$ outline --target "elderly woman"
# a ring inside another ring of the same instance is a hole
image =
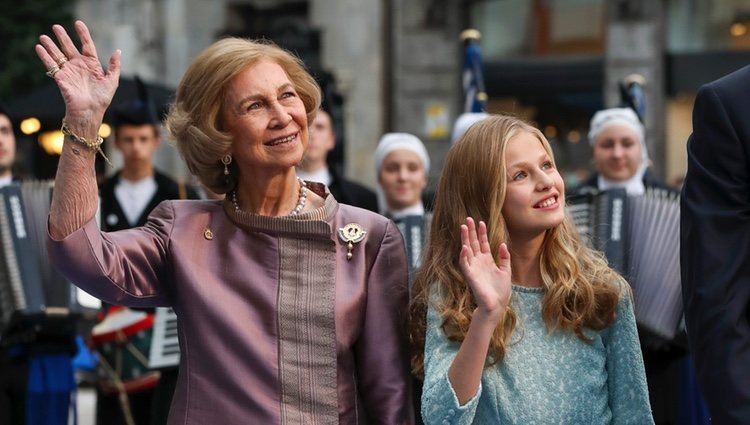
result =
[[[58,43],[43,34],[35,50],[61,90],[67,108],[62,130],[66,134],[49,220],[49,253],[55,265],[71,280],[107,302],[137,307],[172,306],[178,316],[181,356],[179,377],[168,424],[250,424],[366,423],[399,424],[412,422],[407,351],[403,326],[407,296],[407,268],[401,236],[394,225],[376,214],[338,204],[322,185],[297,180],[294,171],[308,141],[308,125],[320,103],[320,90],[298,59],[272,44],[225,38],[206,49],[189,66],[179,86],[167,126],[190,170],[212,191],[228,194],[225,201],[166,201],[156,208],[145,227],[110,233],[99,232],[94,218],[98,202],[93,160],[101,142],[96,133],[116,89],[120,70],[120,51],[116,51],[103,71],[87,27],[80,21],[74,25],[82,44],[80,53],[62,26],[52,27]]]
[[[398,226],[405,238],[410,274],[412,275],[418,266],[429,228],[430,214],[426,213],[423,201],[423,193],[427,185],[430,159],[424,144],[416,136],[406,133],[386,133],[380,140],[374,155],[374,163],[377,174],[379,208],[382,213],[393,220]]]

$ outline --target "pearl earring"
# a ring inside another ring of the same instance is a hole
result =
[[[224,175],[227,176],[230,174],[228,166],[232,163],[232,156],[229,154],[225,155],[221,158],[222,165],[223,163],[224,165]]]

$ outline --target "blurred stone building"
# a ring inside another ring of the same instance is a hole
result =
[[[300,55],[323,85],[327,106],[334,116],[341,142],[334,156],[349,177],[374,187],[375,181],[371,155],[381,134],[388,131],[413,132],[425,141],[434,162],[432,184],[439,174],[453,121],[462,110],[461,75],[462,47],[457,34],[471,26],[481,31],[490,112],[517,113],[535,122],[551,140],[563,170],[573,175],[589,166],[589,149],[585,139],[589,119],[595,110],[619,103],[617,84],[624,76],[637,71],[646,78],[648,143],[656,172],[666,180],[676,179],[685,171],[684,144],[689,133],[693,96],[699,85],[750,63],[750,0],[264,0],[79,0],[75,14],[89,24],[103,58],[116,48],[122,49],[123,74],[174,87],[191,59],[211,42],[225,35],[269,38]],[[166,143],[156,161],[173,174],[185,173],[183,164]]]

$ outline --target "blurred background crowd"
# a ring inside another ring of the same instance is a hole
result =
[[[750,61],[750,2],[742,0],[409,0],[368,1],[364,0],[61,0],[5,3],[0,21],[0,95],[18,126],[19,166],[27,176],[46,178],[54,176],[63,104],[51,80],[45,78],[32,51],[37,36],[56,22],[70,25],[75,17],[89,23],[102,57],[117,48],[122,49],[122,80],[115,104],[138,96],[134,79],[144,80],[150,97],[163,110],[189,61],[214,40],[225,35],[271,39],[301,56],[325,90],[324,108],[330,111],[339,142],[328,159],[345,175],[372,188],[376,185],[372,156],[380,137],[386,132],[408,132],[422,139],[433,161],[429,185],[434,187],[449,140],[452,124],[464,108],[462,81],[464,47],[458,36],[466,27],[480,30],[485,89],[488,97],[487,112],[513,113],[534,122],[551,141],[568,183],[583,181],[590,170],[590,150],[585,141],[590,118],[595,111],[619,103],[617,82],[633,72],[645,77],[647,142],[655,174],[668,183],[679,184],[686,167],[684,144],[690,132],[691,101],[698,87]],[[187,171],[169,144],[161,144],[154,163],[175,178],[187,178]],[[117,169],[119,158],[110,142],[105,151],[112,154]]]
[[[311,130],[311,150],[297,172],[308,180],[325,181],[338,200],[383,213],[398,223],[403,234],[418,235],[408,241],[410,269],[418,267],[425,226],[429,227],[432,195],[461,114],[478,112],[512,114],[534,123],[549,140],[568,188],[584,185],[596,172],[590,140],[591,119],[598,110],[618,106],[632,106],[643,125],[647,166],[652,176],[674,189],[680,188],[687,165],[685,144],[692,130],[691,117],[695,95],[700,86],[750,63],[750,0],[163,0],[0,0],[0,103],[4,105],[16,140],[14,179],[53,179],[62,146],[60,124],[65,106],[53,81],[47,78],[33,50],[39,34],[47,33],[54,22],[70,28],[75,18],[87,22],[103,59],[116,49],[122,49],[122,75],[119,87],[100,133],[106,140],[102,148],[113,164],[96,163],[102,184],[119,169],[129,170],[127,154],[114,143],[115,127],[122,123],[122,107],[148,110],[146,119],[131,124],[157,123],[167,110],[185,68],[198,53],[218,39],[227,36],[270,39],[301,57],[324,92],[323,109]],[[178,182],[195,186],[199,193],[177,191],[168,198],[211,197],[190,174],[172,144],[155,142],[152,166]],[[672,370],[657,390],[671,395],[651,400],[674,412],[685,399],[675,395],[683,372]],[[666,363],[678,358],[681,364],[655,366],[659,371],[689,366],[683,340],[666,347]],[[397,197],[388,188],[408,172],[415,173],[413,196]],[[657,414],[656,424],[683,423],[676,413]],[[624,93],[635,80],[639,93]],[[403,231],[411,227],[421,229],[415,233]]]

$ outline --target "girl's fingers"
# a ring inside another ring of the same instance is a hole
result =
[[[466,221],[468,229],[468,234],[470,245],[475,255],[481,252],[475,223],[472,217],[467,217]]]
[[[501,270],[505,270],[510,272],[511,267],[510,254],[506,244],[502,243],[498,250],[498,265]]]
[[[462,266],[467,267],[468,267],[469,264],[470,250],[467,245],[462,245],[462,247],[459,256],[459,261]]]
[[[81,42],[81,50],[82,54],[96,58],[97,58],[96,48],[92,39],[89,31],[86,25],[81,21],[76,21],[74,25],[77,33]]]
[[[491,251],[488,239],[487,229],[486,225],[484,221],[480,221],[479,226],[479,236],[478,234],[480,247],[482,253],[491,253]]]
[[[470,242],[469,241],[469,236],[468,227],[465,225],[461,225],[460,228],[460,232],[461,242],[463,246],[468,246]]]
[[[69,59],[80,54],[75,46],[73,42],[65,30],[61,25],[53,25],[52,29],[59,43],[60,48],[65,56]]]

